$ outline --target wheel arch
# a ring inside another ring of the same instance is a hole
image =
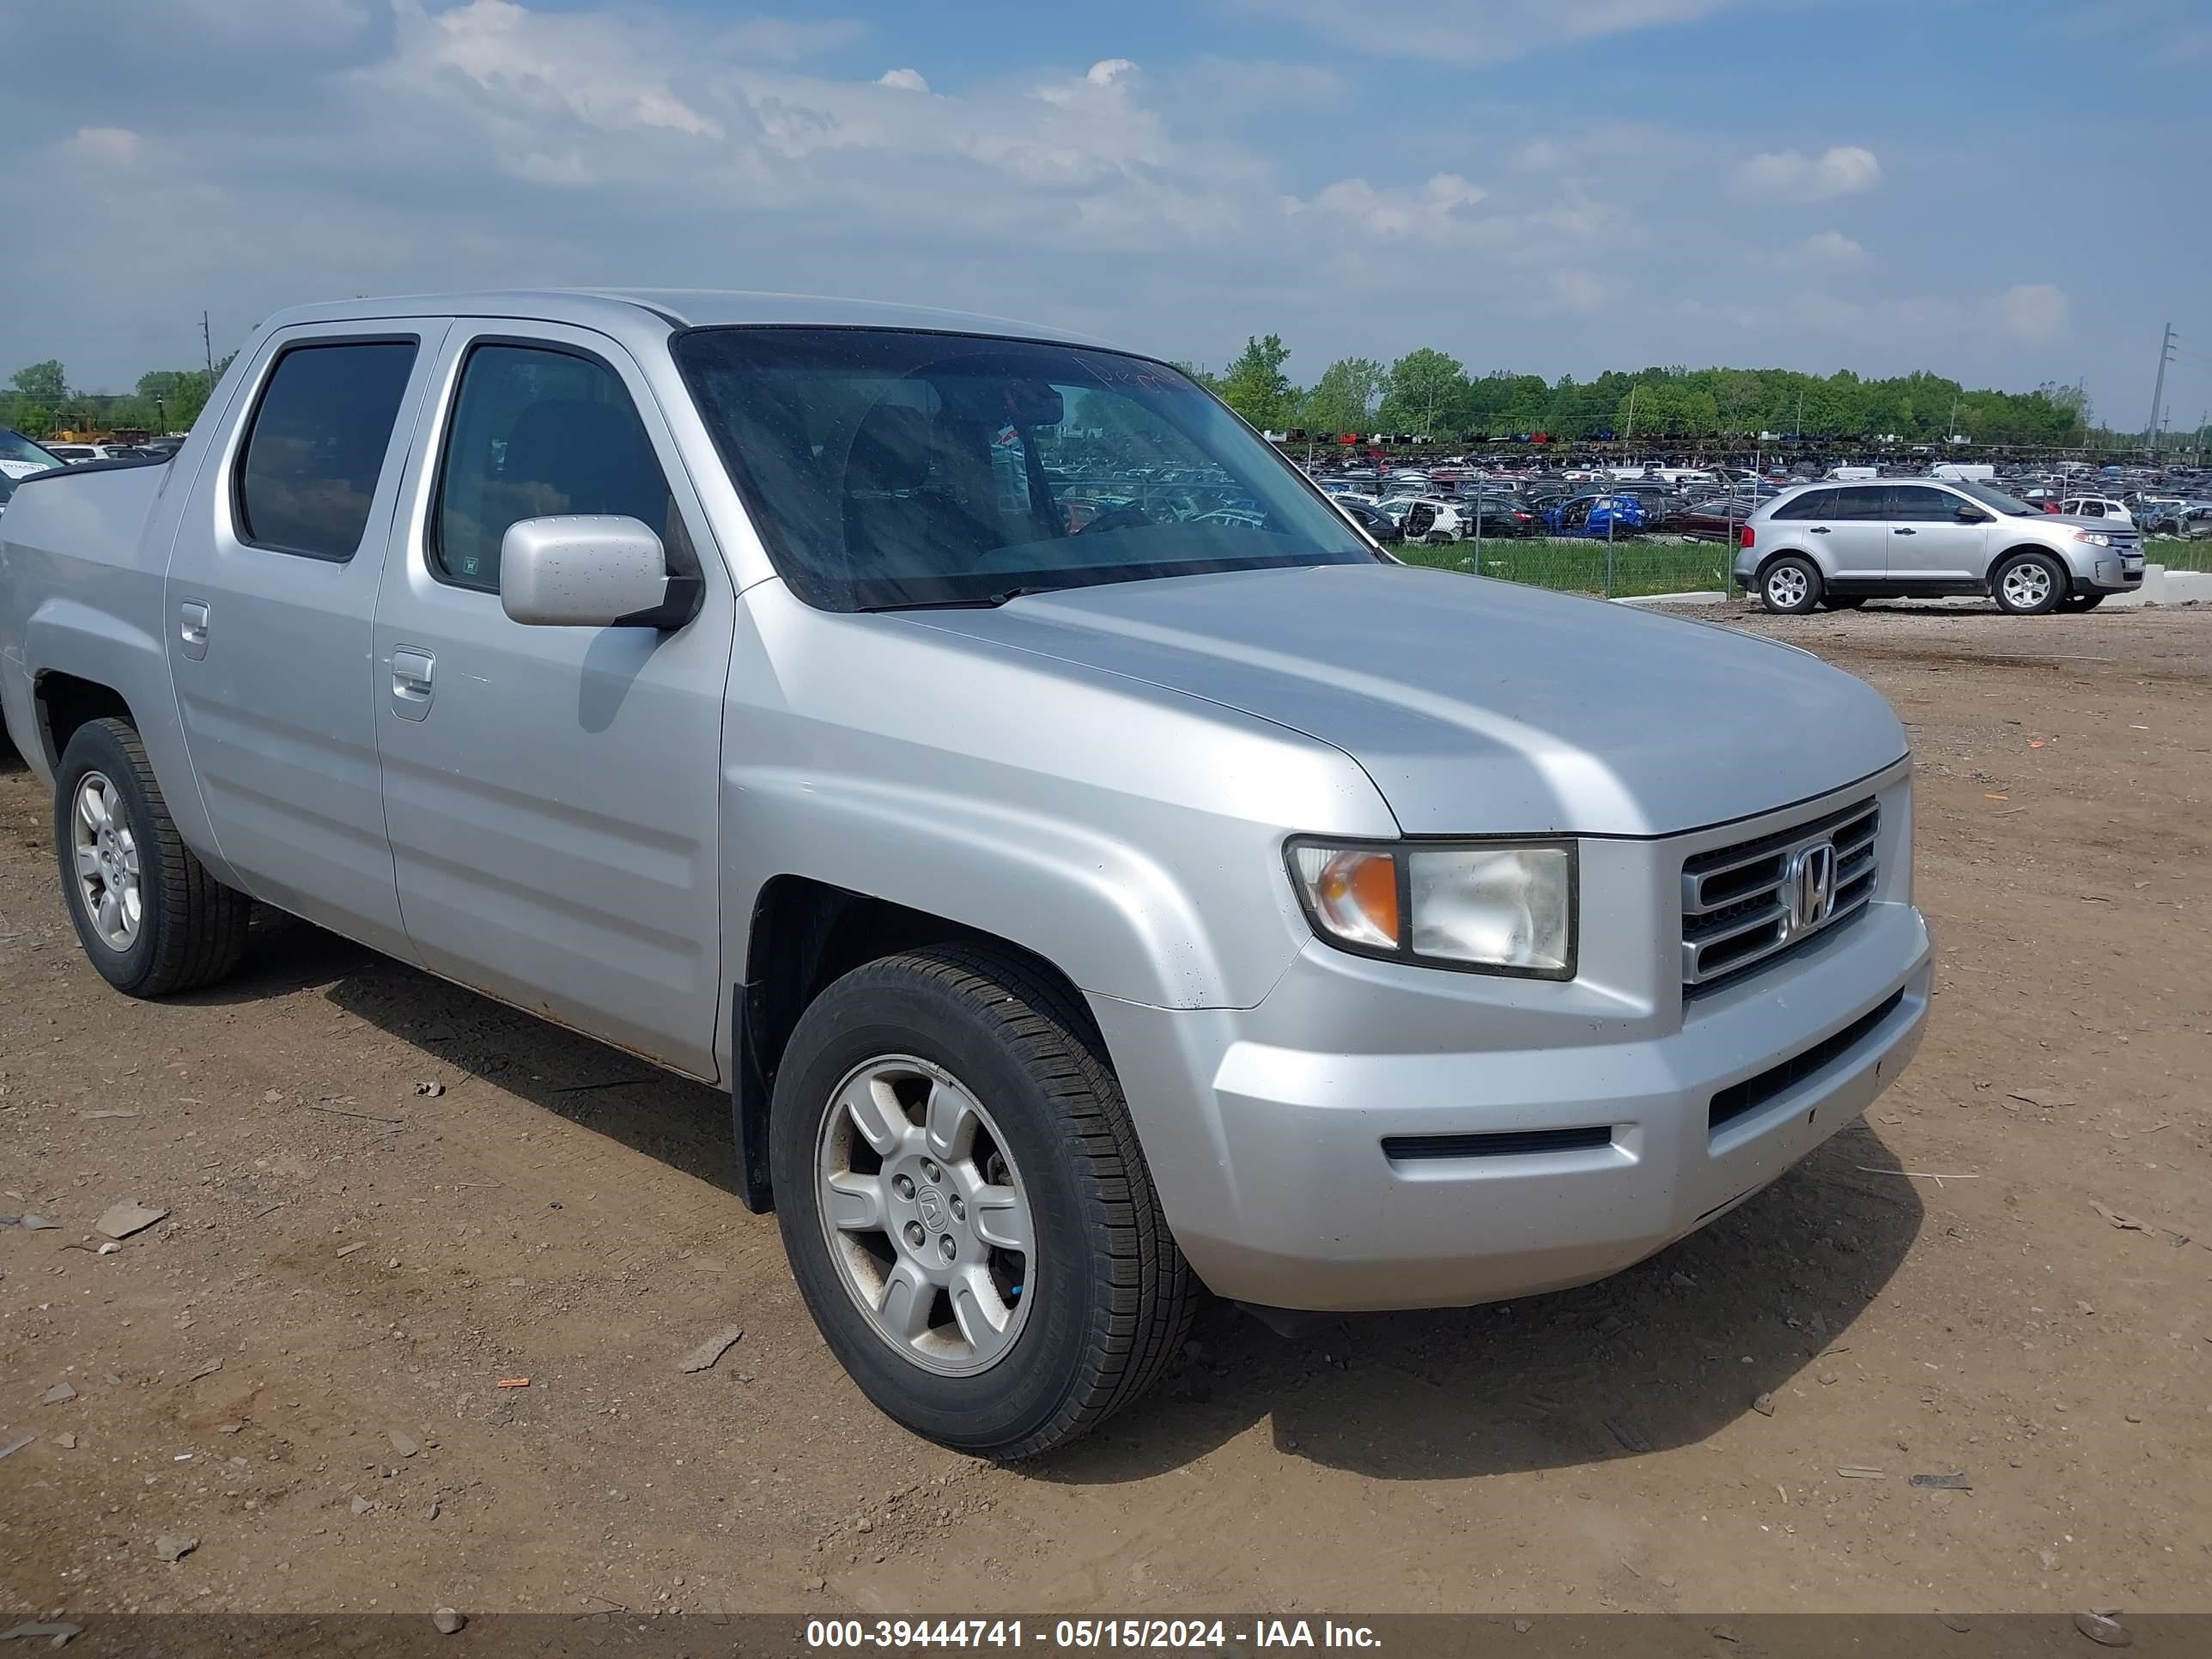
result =
[[[35,728],[49,770],[58,775],[61,759],[76,732],[89,722],[104,718],[116,718],[139,730],[139,719],[124,693],[103,682],[59,670],[48,670],[36,676],[32,684]]]
[[[786,873],[768,879],[756,897],[748,933],[744,977],[732,995],[732,1094],[741,1199],[754,1213],[769,1213],[775,1206],[767,1146],[769,1105],[776,1074],[793,1030],[808,1006],[836,979],[869,962],[924,947],[957,943],[981,945],[1007,954],[1065,990],[1069,1003],[1089,1022],[1088,1004],[1072,976],[1054,962],[1017,942],[970,924],[802,875]],[[1104,1054],[1104,1040],[1094,1022],[1082,1034]]]
[[[1990,571],[1992,578],[2007,564],[2022,556],[2039,556],[2054,562],[2063,571],[2071,574],[2070,562],[2061,552],[2042,543],[2031,542],[2014,544],[1999,551],[1990,562]]]
[[[1777,546],[1763,553],[1754,568],[1753,579],[1754,585],[1762,583],[1771,567],[1784,558],[1794,556],[1810,563],[1820,575],[1824,584],[1830,580],[1832,573],[1817,550],[1794,544]]]

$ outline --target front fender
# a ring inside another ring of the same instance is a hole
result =
[[[1083,992],[1166,1009],[1256,1006],[1311,935],[1285,872],[1281,846],[1286,831],[1393,837],[1397,823],[1365,772],[1337,749],[1265,720],[1152,684],[886,617],[814,612],[772,582],[749,590],[733,668],[722,759],[725,936],[741,942],[759,892],[776,876],[800,876],[921,911],[1007,940],[1052,962]]]

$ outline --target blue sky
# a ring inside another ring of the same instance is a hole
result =
[[[168,0],[165,5],[11,6],[0,87],[14,138],[0,193],[0,371],[58,354],[79,386],[122,387],[143,368],[191,362],[205,306],[222,350],[277,307],[328,295],[522,283],[756,287],[912,300],[1073,326],[1165,355],[1219,365],[1254,331],[1281,332],[1303,382],[1335,357],[1442,346],[1480,373],[1723,362],[1884,374],[1922,367],[2002,386],[2082,379],[2105,420],[2142,424],[2162,323],[2184,336],[2167,396],[2177,426],[2212,404],[2211,4],[2188,0],[1221,0],[1055,5],[974,0],[744,9],[690,0]]]

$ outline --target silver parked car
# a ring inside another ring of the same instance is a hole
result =
[[[1743,1202],[1857,1116],[1906,1064],[1929,1007],[1930,943],[1911,897],[1912,780],[1904,731],[1878,694],[1802,652],[1732,632],[1388,560],[1249,426],[1170,366],[1071,337],[956,314],[774,296],[656,293],[439,295],[314,307],[276,316],[229,369],[173,467],[55,471],[21,485],[0,529],[0,708],[54,799],[58,871],[83,951],[119,991],[149,997],[210,984],[238,964],[255,899],[729,1091],[743,1199],[776,1215],[795,1278],[829,1346],[873,1401],[919,1433],[990,1456],[1033,1455],[1083,1433],[1145,1389],[1179,1348],[1201,1285],[1267,1312],[1458,1306],[1588,1282],[1639,1261]],[[1245,504],[1236,524],[1063,499],[1070,454],[1203,470]]]
[[[2022,615],[2093,609],[2111,593],[2134,591],[2143,581],[2142,541],[2132,523],[2050,514],[1984,483],[1899,478],[1890,481],[1813,484],[1786,491],[1756,508],[1742,528],[1733,570],[1737,582],[1774,613],[1802,613],[1824,604],[1838,609],[1856,607],[1869,599],[1988,595],[2006,612]]]

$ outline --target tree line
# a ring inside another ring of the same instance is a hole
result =
[[[1471,375],[1458,359],[1433,347],[1413,350],[1389,364],[1357,356],[1331,362],[1310,387],[1300,388],[1285,371],[1291,352],[1278,335],[1255,337],[1221,374],[1199,376],[1251,424],[1270,432],[1304,428],[1316,436],[1382,432],[1452,441],[1547,435],[1562,440],[1604,438],[1754,439],[1759,434],[1939,443],[1960,434],[1979,444],[2069,446],[2096,441],[2087,401],[2078,388],[2048,383],[2024,394],[1977,388],[1927,372],[1872,380],[1847,370],[1826,377],[1782,369],[1649,368],[1636,371],[1608,371],[1588,380],[1499,371]]]
[[[139,376],[133,392],[126,393],[92,392],[70,387],[62,362],[52,359],[14,371],[6,391],[0,392],[0,425],[36,438],[46,438],[64,430],[101,432],[140,429],[155,434],[187,431],[202,410],[232,357],[225,355],[210,370],[206,368],[150,371]]]
[[[1455,441],[1548,434],[1551,438],[1754,439],[1759,434],[1939,443],[1960,434],[1978,444],[2069,446],[2110,441],[2114,435],[2093,428],[2088,404],[2077,387],[2046,384],[2024,394],[1974,388],[1928,372],[1870,380],[1847,370],[1826,377],[1782,369],[1655,368],[1605,373],[1587,380],[1495,371],[1475,376],[1451,355],[1431,347],[1413,350],[1389,364],[1356,356],[1331,362],[1310,387],[1299,387],[1285,371],[1291,352],[1277,334],[1249,337],[1244,351],[1218,376],[1189,369],[1255,426],[1273,432],[1303,428],[1318,436],[1385,432]],[[96,393],[70,388],[63,363],[52,360],[15,370],[0,399],[0,424],[39,438],[65,429],[185,431],[193,423],[230,358],[214,368],[149,371],[129,393]]]

